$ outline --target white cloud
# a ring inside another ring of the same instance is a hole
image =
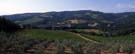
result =
[[[9,14],[20,13],[25,12],[29,10],[30,10],[30,9],[23,6],[23,5],[16,2],[7,1],[5,2],[1,2],[0,5],[0,11],[1,13],[0,14]]]
[[[21,13],[32,12],[37,12],[43,9],[44,8],[40,8],[40,6],[38,2],[37,1],[29,0],[8,0],[2,1],[0,0],[0,15],[11,14]]]
[[[29,9],[22,6],[20,6],[16,4],[1,4],[0,7],[0,12],[12,12],[13,13],[18,12],[22,12],[28,10],[29,10]]]
[[[124,8],[131,9],[135,9],[135,4],[117,4],[116,7],[119,8]]]

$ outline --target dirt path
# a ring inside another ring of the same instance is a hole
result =
[[[87,41],[93,42],[94,43],[98,43],[98,42],[87,38],[77,33],[73,33],[75,34],[81,38]]]

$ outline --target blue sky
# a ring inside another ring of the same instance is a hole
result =
[[[92,10],[106,12],[130,12],[135,11],[135,0],[0,0],[0,15],[6,15],[11,14],[24,13],[31,12],[29,13],[34,12],[42,12],[57,11],[65,11],[80,10]]]

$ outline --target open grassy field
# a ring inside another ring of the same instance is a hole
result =
[[[63,31],[55,31],[51,30],[39,29],[30,29],[28,30],[24,30],[19,32],[18,34],[24,36],[31,38],[41,39],[54,40],[67,40],[80,41],[85,41],[85,40],[79,37],[75,34],[69,32]]]
[[[84,34],[81,35],[84,36],[90,39],[98,42],[107,43],[117,41],[122,42],[131,41],[135,41],[135,35],[120,36],[110,37],[98,36],[96,36]]]
[[[52,30],[38,29],[30,29],[28,30],[24,30],[18,33],[20,35],[30,38],[42,39],[53,40],[66,40],[81,41],[86,41],[75,34],[70,32],[63,31],[59,31],[55,30],[56,31]],[[98,42],[105,43],[117,41],[122,42],[131,41],[135,41],[135,35],[122,36],[108,37],[100,36],[96,36],[85,34],[80,34],[83,36],[90,39]]]

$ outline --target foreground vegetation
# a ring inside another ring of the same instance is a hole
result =
[[[36,39],[30,38],[32,39],[22,36],[16,36],[18,35],[3,33],[4,32],[0,33],[0,40],[1,38],[0,45],[0,54],[105,54],[114,53],[112,54],[121,53],[130,54],[135,53],[134,51],[135,49],[135,42],[133,41],[126,41],[122,43],[118,41],[111,42],[105,43],[100,43],[96,44],[91,42],[82,42],[70,40],[65,40],[61,41],[55,40],[46,40]]]

